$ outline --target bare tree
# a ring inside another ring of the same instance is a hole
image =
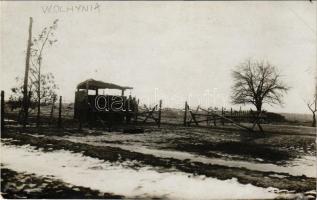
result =
[[[48,73],[46,74],[42,74],[41,77],[41,90],[40,97],[43,103],[47,105],[48,104],[52,103],[53,100],[56,99],[57,95],[56,91],[58,87],[55,82],[54,77],[52,73]],[[20,77],[16,77],[17,86],[11,88],[11,92],[12,92],[11,96],[9,98],[9,103],[11,107],[11,109],[20,108],[23,101],[23,81]],[[29,90],[29,102],[31,109],[35,109],[37,100],[38,100],[37,93],[38,95],[38,82],[33,80],[29,76],[28,92]]]
[[[232,90],[233,93],[231,98],[233,104],[251,104],[255,106],[258,114],[256,119],[258,120],[262,111],[263,105],[266,103],[271,105],[276,104],[283,104],[282,99],[283,95],[287,92],[289,88],[280,80],[281,76],[277,71],[276,67],[272,66],[270,63],[262,61],[253,61],[249,59],[243,63],[236,67],[236,69],[232,72],[234,83]],[[262,132],[263,130],[259,122],[257,124]]]
[[[313,101],[307,103],[307,105],[310,111],[311,111],[313,116],[312,127],[316,127],[316,120],[317,104],[317,96],[315,93]]]
[[[307,106],[312,113],[313,116],[312,127],[316,127],[316,120],[317,104],[317,75],[315,78],[315,93],[312,100],[311,101],[307,101]]]
[[[32,64],[32,68],[30,69],[31,73],[33,76],[33,80],[37,80],[37,94],[38,104],[37,109],[38,107],[37,114],[37,125],[39,125],[40,117],[40,110],[41,100],[42,96],[41,91],[42,76],[41,71],[43,57],[43,53],[45,48],[47,44],[52,45],[58,40],[54,38],[54,31],[56,30],[57,26],[58,19],[57,19],[55,20],[54,20],[53,24],[47,27],[44,27],[40,34],[39,33],[38,37],[33,39],[32,48],[31,53],[32,51],[32,61],[31,59]]]

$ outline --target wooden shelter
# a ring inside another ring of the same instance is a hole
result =
[[[129,90],[133,89],[132,87],[120,86],[116,84],[99,81],[93,79],[89,79],[82,82],[77,85],[77,90],[75,94],[74,118],[80,120],[80,122],[87,122],[91,124],[101,121],[103,123],[122,123],[125,119],[128,123],[137,109],[137,105],[135,99],[124,95],[125,90]],[[107,89],[120,90],[122,95],[109,95],[107,94],[99,95],[99,90],[104,90]],[[92,90],[93,94],[90,94]]]

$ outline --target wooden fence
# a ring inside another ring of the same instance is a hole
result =
[[[247,130],[253,130],[255,126],[266,121],[267,117],[265,113],[248,110],[239,110],[220,108],[207,108],[205,109],[199,106],[192,110],[186,101],[184,111],[176,111],[165,109],[162,114],[162,99],[159,103],[151,107],[146,105],[140,106],[138,100],[137,110],[129,113],[130,119],[125,121],[130,124],[140,124],[138,125],[153,124],[160,127],[162,123],[189,126],[202,126],[213,127],[229,125],[234,125]],[[74,104],[63,104],[61,95],[57,104],[54,100],[50,105],[46,105],[41,108],[41,119],[40,124],[43,125],[56,126],[60,128],[68,126],[73,127],[78,126],[80,130],[83,125],[79,120],[74,120]],[[5,124],[9,124],[13,122],[21,123],[21,109],[11,110],[7,102],[4,101],[4,93],[2,90],[1,95],[1,128],[3,128]],[[30,126],[37,122],[35,110],[29,113],[28,122]],[[100,119],[96,118],[97,122],[105,127],[113,125]],[[87,125],[91,128],[91,124]]]
[[[41,106],[40,123],[41,126],[54,126],[59,128],[66,127],[79,127],[80,130],[86,124],[81,124],[79,120],[74,120],[74,104],[66,104],[62,102],[62,96],[60,96],[58,102],[52,100],[51,104],[43,105]],[[131,113],[132,115],[131,124],[153,124],[159,127],[161,126],[161,118],[162,100],[160,100],[158,104],[152,107],[144,105],[137,110],[137,112]],[[4,102],[4,91],[1,91],[1,128],[3,129],[5,125],[18,124],[22,124],[23,118],[22,111],[21,107],[17,106],[13,106],[8,102]],[[36,111],[31,109],[28,115],[28,126],[33,126],[37,123]],[[111,126],[110,124],[102,120],[97,118],[99,124],[105,127]],[[87,125],[91,128],[93,126]],[[14,107],[14,109],[11,108]]]
[[[266,120],[266,117],[264,113],[250,110],[246,111],[247,110],[233,110],[232,108],[228,110],[222,107],[221,109],[210,108],[206,109],[202,108],[199,106],[195,109],[190,108],[187,102],[185,102],[184,114],[183,123],[184,126],[193,126],[191,125],[200,126],[209,126],[207,127],[213,126],[215,127],[220,125],[224,126],[227,124],[234,125],[247,130],[253,131],[255,126],[262,122]],[[251,123],[250,127],[243,124],[244,123]]]
[[[45,105],[41,105],[41,111],[39,124],[42,125],[47,125],[56,126],[60,128],[63,126],[63,121],[70,121],[71,118],[72,120],[72,116],[63,109],[62,97],[60,95],[59,103],[57,104],[54,102],[50,104]],[[1,100],[1,121],[2,119],[1,127],[3,127],[7,124],[23,124],[23,115],[21,107],[16,107],[12,108],[12,104],[9,102],[2,101],[2,97]],[[38,120],[37,118],[37,114],[35,109],[29,109],[28,115],[28,119],[27,123],[30,127],[36,124]],[[4,91],[3,93],[3,98],[4,96]]]
[[[137,112],[135,114],[134,112],[135,116],[134,122],[137,123],[143,123],[143,124],[149,121],[149,120],[153,120],[151,121],[156,123],[159,128],[161,125],[161,120],[162,100],[160,100],[159,103],[152,107],[148,107],[148,106],[144,104],[143,107],[144,108],[139,108]]]

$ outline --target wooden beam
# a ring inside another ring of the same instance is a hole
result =
[[[186,126],[187,126],[187,111],[188,105],[186,100],[185,102],[184,114],[183,125]]]
[[[237,126],[248,130],[251,131],[253,131],[253,129],[250,129],[250,128],[240,124],[226,117],[220,115],[216,113],[214,113],[214,115],[224,119],[230,122],[231,122]],[[201,108],[202,110],[207,111],[205,109]]]
[[[198,104],[198,108],[197,106],[195,113],[193,113],[191,114],[198,115],[198,113],[197,113],[199,110],[200,106]],[[193,119],[191,118],[189,122],[190,125]]]
[[[28,119],[28,108],[29,110],[28,103],[28,80],[30,60],[31,53],[32,37],[32,25],[33,21],[32,17],[30,17],[28,37],[27,48],[26,56],[25,71],[24,79],[23,92],[23,105],[22,103],[23,109],[23,127],[25,127]]]
[[[155,105],[153,108],[146,117],[143,121],[144,124],[148,118],[151,117],[152,117],[154,111],[156,107]]]
[[[3,131],[5,126],[4,121],[4,104],[5,106],[4,99],[4,91],[1,91],[1,130]]]
[[[189,111],[193,120],[197,126],[199,125],[194,114],[193,115],[192,111]]]
[[[159,103],[159,107],[158,120],[158,126],[160,129],[161,121],[161,112],[162,104],[162,100],[160,100]]]

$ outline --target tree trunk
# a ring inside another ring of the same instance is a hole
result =
[[[316,119],[315,112],[313,112],[313,118],[312,127],[316,127]]]
[[[40,55],[38,63],[39,64],[38,75],[38,98],[37,113],[37,128],[40,124],[40,111],[41,95],[40,91],[41,85],[41,55]]]
[[[5,130],[4,129],[4,109],[5,105],[4,98],[4,92],[5,91],[1,90],[1,131]]]
[[[257,125],[259,129],[262,134],[264,133],[263,129],[260,123],[260,114],[262,110],[262,104],[260,103],[256,105],[257,110],[256,121]]]
[[[59,101],[59,109],[58,124],[58,128],[61,128],[62,126],[62,120],[61,116],[62,108],[62,96],[60,96]]]

